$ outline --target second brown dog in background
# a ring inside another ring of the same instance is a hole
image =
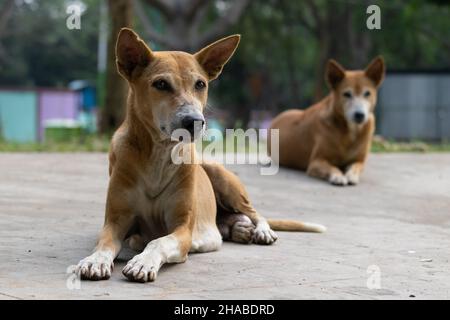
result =
[[[311,176],[327,180],[335,186],[354,185],[358,183],[370,148],[375,126],[375,117],[373,113],[377,99],[377,91],[384,78],[385,72],[385,64],[382,57],[376,57],[365,70],[347,71],[333,59],[328,62],[326,73],[326,80],[331,92],[328,96],[306,110],[289,110],[282,113],[275,118],[271,125],[271,129],[279,129],[279,163],[284,166],[305,170]],[[270,151],[273,144],[269,134],[268,140]]]

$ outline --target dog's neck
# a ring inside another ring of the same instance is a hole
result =
[[[323,99],[325,106],[326,106],[325,111],[325,117],[327,122],[333,126],[343,131],[347,131],[350,130],[347,120],[346,121],[345,116],[337,112],[337,108],[333,93],[331,93]]]
[[[127,100],[126,115],[125,122],[128,130],[128,134],[131,141],[139,150],[144,152],[146,151],[151,152],[153,146],[156,141],[155,137],[156,133],[150,125],[145,123],[139,116],[136,109],[138,102],[132,88],[130,88]]]
[[[186,168],[185,164],[175,164],[172,160],[172,154],[173,150],[179,150],[178,142],[170,139],[162,138],[160,131],[154,128],[153,123],[144,122],[137,113],[135,107],[138,102],[133,92],[131,88],[127,105],[127,110],[125,122],[127,129],[127,134],[129,142],[139,154],[146,172],[144,182],[146,189],[146,193],[149,198],[154,198],[161,194],[181,168]],[[191,148],[194,149],[193,143]],[[149,122],[153,121],[150,118]]]

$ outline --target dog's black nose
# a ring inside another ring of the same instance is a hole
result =
[[[365,119],[365,114],[362,112],[355,112],[353,117],[355,122],[358,123],[362,123]]]
[[[187,115],[189,116],[185,116],[182,120],[182,127],[187,130],[192,134],[194,134],[195,129],[200,130],[202,129],[205,122],[204,118],[200,116],[195,116]]]

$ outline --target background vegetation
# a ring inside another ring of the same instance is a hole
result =
[[[28,86],[65,87],[69,81],[76,79],[89,79],[99,84],[100,97],[110,97],[101,100],[103,132],[111,132],[122,121],[125,87],[114,70],[114,58],[112,49],[118,29],[125,25],[132,26],[156,49],[175,49],[193,52],[217,38],[233,33],[241,33],[243,38],[239,49],[219,81],[215,82],[211,91],[210,103],[214,114],[219,115],[226,121],[227,127],[247,127],[253,111],[264,111],[273,114],[288,108],[306,107],[326,93],[323,78],[324,66],[327,59],[333,57],[349,68],[362,68],[373,57],[381,53],[385,56],[389,69],[450,69],[450,43],[448,35],[450,28],[450,2],[443,0],[381,0],[377,1],[361,0],[122,0],[47,1],[43,0],[0,0],[0,86]],[[109,8],[108,66],[106,73],[98,70],[99,29],[101,21],[100,8],[102,4]],[[74,1],[83,5],[82,30],[67,30],[66,25],[66,6]],[[366,26],[366,9],[369,4],[379,4],[382,12],[382,30],[368,30]]]

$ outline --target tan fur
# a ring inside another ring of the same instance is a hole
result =
[[[114,259],[121,249],[122,242],[128,239],[130,247],[144,250],[128,262],[123,271],[124,275],[132,281],[155,281],[159,268],[165,263],[179,263],[185,261],[189,252],[206,252],[220,249],[223,237],[238,242],[252,242],[262,244],[272,244],[277,238],[266,222],[251,205],[244,187],[236,177],[218,164],[174,164],[171,159],[171,151],[179,143],[170,139],[170,131],[181,107],[188,105],[196,112],[202,113],[207,101],[207,88],[199,89],[195,86],[199,80],[206,84],[217,77],[239,43],[239,36],[230,36],[214,43],[194,55],[182,52],[152,52],[131,29],[123,29],[119,35],[116,52],[118,70],[128,82],[130,87],[125,121],[113,136],[109,157],[110,161],[110,179],[106,204],[105,223],[93,255],[80,261],[77,270],[83,278],[93,280],[110,278]],[[161,84],[161,79],[170,85],[170,90],[159,89],[154,85]],[[194,151],[194,143],[189,146]],[[223,234],[219,233],[218,224]],[[216,216],[218,207],[220,215]]]
[[[202,166],[210,178],[213,185],[215,196],[219,209],[232,213],[242,213],[249,217],[254,224],[256,225],[261,218],[250,202],[249,195],[236,175],[225,169],[222,165],[210,163],[204,163]],[[277,231],[317,232],[323,232],[326,230],[323,226],[300,222],[299,221],[266,219],[271,228]]]
[[[305,110],[289,110],[282,113],[275,118],[271,125],[271,129],[279,129],[279,161],[281,165],[306,171],[311,176],[327,180],[336,185],[357,184],[370,148],[372,135],[375,129],[375,118],[373,113],[376,103],[377,90],[384,77],[385,70],[383,58],[377,57],[364,71],[345,71],[335,60],[330,60],[327,68],[326,79],[331,91],[329,95],[319,102]],[[349,105],[353,106],[351,99],[359,99],[357,103],[366,104],[370,109],[364,122],[359,124],[348,118]],[[344,96],[346,92],[351,92],[351,98]],[[269,151],[271,141],[269,136]]]

